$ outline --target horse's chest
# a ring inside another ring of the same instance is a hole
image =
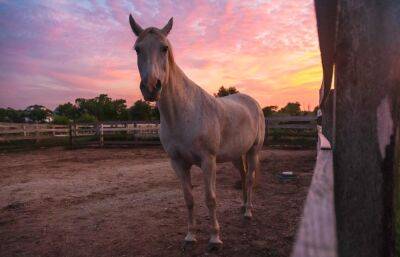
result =
[[[165,150],[170,158],[175,159],[184,159],[189,162],[194,163],[199,159],[198,154],[198,149],[196,149],[196,145],[194,142],[193,136],[184,135],[185,131],[179,130],[170,131],[170,130],[160,128],[160,140]]]

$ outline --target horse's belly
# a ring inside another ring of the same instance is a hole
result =
[[[222,141],[219,149],[217,155],[217,161],[220,162],[225,162],[240,159],[242,155],[243,155],[250,150],[254,143],[253,137],[249,137],[243,140],[238,139],[224,140]]]
[[[222,161],[228,161],[235,160],[239,158],[243,155],[247,153],[254,144],[256,140],[258,131],[255,121],[248,120],[240,124],[230,124],[232,125],[221,133],[221,139],[218,152],[217,153],[217,159]]]

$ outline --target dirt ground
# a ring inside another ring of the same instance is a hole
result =
[[[208,238],[208,217],[203,195],[202,171],[197,168],[192,168],[197,226],[196,231],[198,242],[194,249],[184,252],[180,248],[186,229],[186,211],[179,182],[171,169],[166,155],[160,147],[138,149],[91,149],[65,150],[61,148],[53,148],[11,153],[0,153],[0,257],[13,256],[204,256]],[[208,254],[212,256],[286,256],[290,254],[302,208],[311,179],[316,152],[309,150],[278,150],[264,149],[262,155],[261,170],[254,196],[254,218],[250,222],[243,219],[241,212],[241,191],[234,188],[234,184],[239,178],[239,174],[231,164],[218,164],[217,183],[218,213],[224,246],[219,253]],[[278,180],[276,173],[290,169],[296,173],[297,179],[285,182]]]

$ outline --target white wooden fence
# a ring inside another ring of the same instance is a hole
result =
[[[36,140],[63,137],[69,137],[98,136],[101,144],[104,144],[104,136],[122,133],[133,135],[137,139],[157,139],[160,125],[158,121],[152,122],[135,121],[129,122],[115,121],[117,122],[108,122],[93,124],[76,124],[66,125],[44,124],[12,123],[6,123],[0,122],[0,142],[4,141],[25,140],[30,139]],[[292,129],[301,130],[305,129],[310,130],[316,130],[316,116],[274,116],[266,118],[266,129]]]
[[[35,140],[48,139],[60,137],[69,137],[71,140],[76,137],[93,136],[98,136],[100,143],[104,144],[104,137],[108,135],[114,135],[120,133],[131,135],[136,139],[141,140],[158,139],[159,123],[157,122],[110,122],[94,124],[77,124],[65,125],[43,124],[10,123],[4,123],[0,122],[0,142],[20,140]]]

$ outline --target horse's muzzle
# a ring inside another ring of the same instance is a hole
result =
[[[156,86],[151,87],[147,86],[142,80],[140,83],[140,88],[143,96],[146,101],[150,101],[151,102],[159,100],[161,92],[162,86],[161,81],[158,79],[155,85]]]

